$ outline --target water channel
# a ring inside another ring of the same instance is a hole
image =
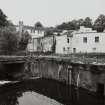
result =
[[[61,63],[53,61],[46,60],[39,60],[31,63],[27,63],[24,67],[24,64],[7,64],[3,66],[1,66],[0,71],[1,69],[0,76],[0,105],[105,105],[105,96],[103,96],[104,91],[103,91],[104,84],[103,86],[104,79],[98,77],[104,77],[104,71],[101,76],[101,74],[96,72],[96,73],[88,71],[89,70],[80,69],[78,68],[81,68],[76,65],[74,65],[72,71],[71,70],[67,63]],[[92,91],[89,91],[89,89],[92,90],[96,90],[97,86],[99,86],[95,83],[99,82],[100,79],[100,81],[102,89],[99,89],[99,93],[102,95],[95,93],[97,92]],[[22,77],[23,78],[23,75],[28,78],[23,79],[19,79]],[[25,68],[25,69],[22,68],[26,67]],[[22,76],[19,75],[22,74]],[[38,77],[40,78],[35,78]]]
[[[77,88],[73,86],[69,86],[64,83],[59,82],[55,80],[40,78],[36,78],[38,79],[32,79],[26,80],[19,82],[13,82],[7,83],[3,85],[3,83],[0,87],[0,105],[104,105],[104,96],[103,98],[95,95],[86,90],[81,88]]]

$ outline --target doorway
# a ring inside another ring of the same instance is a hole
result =
[[[76,48],[73,48],[73,53],[76,53]]]

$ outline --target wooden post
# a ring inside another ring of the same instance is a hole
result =
[[[62,69],[62,65],[59,65],[58,72],[57,76],[58,74],[58,81],[60,78],[60,73]]]
[[[78,70],[77,79],[76,83],[77,89],[79,87],[80,79],[80,70],[82,69],[81,65]]]
[[[71,86],[72,82],[72,66],[70,64],[68,67],[68,86],[70,84]]]
[[[80,71],[82,68],[82,66],[79,66],[78,71],[76,84],[76,94],[77,102],[79,99],[79,89],[80,77]]]
[[[79,87],[80,77],[80,72],[79,70],[77,77],[77,89]]]
[[[67,70],[68,80],[68,84],[67,82],[68,86],[68,97],[70,95],[71,91],[70,85],[73,84],[71,82],[72,78],[72,74],[71,76],[72,71],[70,70],[72,70],[72,66],[70,65],[69,64]]]

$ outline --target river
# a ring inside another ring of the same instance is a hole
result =
[[[82,88],[77,88],[73,86],[69,86],[64,83],[59,82],[55,80],[40,78],[36,78],[38,79],[32,79],[21,81],[12,82],[8,81],[3,84],[0,85],[0,105],[104,105],[104,97],[97,96],[97,95]]]

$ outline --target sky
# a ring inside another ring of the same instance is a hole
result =
[[[105,16],[105,0],[0,0],[0,7],[7,16],[9,20],[11,20],[14,24],[18,24],[18,23],[20,20],[24,22],[25,25],[33,25],[38,21],[40,21],[43,25],[47,27],[48,26],[55,26],[62,23],[63,22],[67,22],[71,20],[76,19],[88,17],[91,17],[94,21],[100,14],[104,14]]]

